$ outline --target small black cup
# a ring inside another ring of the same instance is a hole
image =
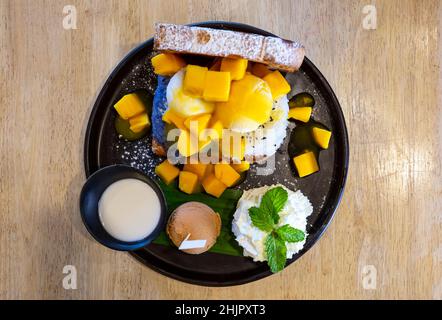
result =
[[[84,224],[89,233],[101,244],[112,249],[122,251],[132,251],[143,247],[147,245],[157,237],[164,228],[166,221],[167,208],[164,195],[157,183],[140,171],[125,165],[111,165],[97,171],[89,177],[82,189],[80,196],[80,206],[81,216]],[[161,207],[160,219],[154,231],[145,238],[141,240],[133,242],[126,242],[116,239],[106,232],[99,218],[98,205],[101,196],[108,186],[117,181],[128,178],[137,179],[148,184],[155,192],[158,196]]]

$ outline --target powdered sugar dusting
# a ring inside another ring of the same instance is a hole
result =
[[[121,137],[120,136],[118,142],[115,147],[120,154],[121,159],[123,163],[142,171],[152,178],[156,178],[155,167],[164,160],[160,157],[156,156],[153,152],[151,146],[151,138],[147,137],[133,142],[127,140]]]
[[[305,55],[304,47],[300,43],[282,39],[275,37],[271,37],[248,33],[218,29],[191,26],[157,23],[156,27],[155,42],[155,50],[172,51],[182,53],[187,53],[221,57],[241,57],[248,60],[267,64],[272,67],[288,71],[293,71],[298,70],[302,63]]]

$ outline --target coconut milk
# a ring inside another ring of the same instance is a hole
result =
[[[110,185],[103,193],[99,201],[98,208],[100,221],[107,232],[116,239],[126,242],[132,242],[142,240],[154,231],[160,219],[161,211],[161,203],[154,189],[146,183],[136,179],[122,179]]]

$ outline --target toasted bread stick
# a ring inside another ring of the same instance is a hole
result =
[[[154,41],[154,50],[167,51],[188,54],[194,54],[219,57],[240,57],[252,61],[267,64],[271,68],[279,69],[285,71],[292,72],[299,69],[303,61],[305,54],[304,48],[300,43],[273,37],[267,37],[255,34],[208,28],[169,24],[157,23]]]

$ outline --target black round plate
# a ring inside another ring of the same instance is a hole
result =
[[[314,208],[313,214],[308,218],[307,232],[308,236],[304,248],[291,259],[286,262],[288,266],[310,249],[321,236],[332,219],[342,197],[348,169],[349,155],[348,137],[344,119],[338,100],[325,78],[309,59],[305,58],[300,70],[289,76],[296,93],[305,91],[313,95],[316,101],[312,117],[333,131],[329,148],[321,152],[319,160],[320,172],[301,179],[295,177],[289,164],[288,137],[276,155],[276,171],[273,175],[254,177],[251,173],[241,188],[245,188],[276,183],[281,183],[294,190],[301,190],[310,200]],[[128,164],[149,174],[147,168],[160,161],[150,152],[150,136],[135,142],[127,142],[119,138],[115,132],[114,123],[116,113],[113,109],[113,105],[119,98],[128,93],[141,90],[152,96],[157,82],[149,62],[152,55],[153,39],[149,39],[129,53],[112,72],[97,98],[90,117],[85,138],[84,155],[86,176],[90,175],[100,168],[117,163]],[[199,285],[214,286],[226,286],[242,284],[272,275],[265,263],[255,263],[250,258],[208,253],[195,256],[183,253],[174,248],[153,244],[146,247],[131,253],[141,262],[160,273],[179,280]],[[247,25],[228,22],[205,22],[194,25],[260,34],[273,37],[271,33]],[[293,122],[289,129],[294,127]]]

